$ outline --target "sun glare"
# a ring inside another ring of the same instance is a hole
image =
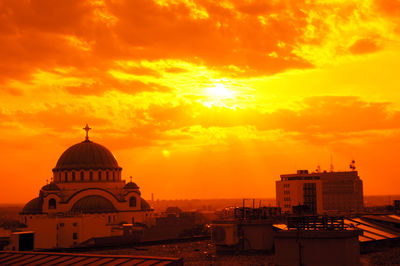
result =
[[[207,88],[207,92],[208,96],[221,99],[225,98],[229,98],[233,96],[233,92],[228,89],[224,86],[224,84],[219,83],[212,87]]]
[[[200,101],[203,105],[209,108],[214,107],[212,106],[224,107],[232,109],[234,109],[237,107],[236,94],[235,92],[229,89],[222,83],[214,83],[214,85],[215,86],[206,88],[205,91],[206,96],[208,99],[204,101]]]

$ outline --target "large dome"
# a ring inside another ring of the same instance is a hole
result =
[[[121,170],[115,158],[109,150],[105,147],[101,145],[88,140],[82,142],[72,146],[65,151],[61,156],[58,161],[53,171],[74,170],[88,170],[90,169],[95,170],[99,169],[104,170]]]

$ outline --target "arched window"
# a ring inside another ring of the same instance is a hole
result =
[[[136,223],[135,222],[134,216],[132,216],[132,224]]]
[[[93,179],[93,172],[89,172],[89,178],[91,182]]]
[[[113,171],[112,173],[113,181],[115,181],[115,172]]]
[[[53,197],[52,199],[49,199],[48,206],[49,209],[56,209],[56,201]]]
[[[100,170],[98,173],[98,180],[100,181],[102,178],[102,173]]]
[[[83,181],[84,179],[84,173],[82,170],[80,173],[80,180]]]
[[[72,181],[75,181],[75,172],[72,172]]]
[[[137,202],[136,197],[131,197],[129,200],[129,207],[136,207]]]
[[[107,170],[106,175],[106,179],[108,182],[109,178],[109,172]]]
[[[65,172],[65,182],[67,182],[68,178],[68,174],[69,173]]]

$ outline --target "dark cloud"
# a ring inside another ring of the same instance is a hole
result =
[[[370,53],[378,51],[381,49],[380,45],[377,44],[376,40],[370,39],[360,39],[356,41],[349,49],[353,54],[359,54]]]
[[[103,6],[93,1],[76,0],[70,1],[65,0],[55,1],[37,0],[25,1],[0,0],[0,64],[0,83],[6,84],[10,80],[28,81],[32,79],[32,74],[38,71],[52,71],[56,68],[66,68],[71,67],[79,70],[82,79],[89,78],[97,80],[96,85],[84,87],[66,87],[67,91],[76,94],[89,94],[102,93],[107,90],[119,90],[117,83],[123,87],[124,82],[110,81],[116,77],[109,77],[108,71],[116,66],[115,61],[129,61],[173,59],[204,65],[229,77],[244,77],[276,74],[291,69],[314,68],[313,63],[303,58],[293,51],[305,44],[318,45],[324,42],[332,27],[324,19],[323,14],[335,13],[339,21],[345,21],[358,9],[356,4],[339,5],[334,3],[324,5],[306,1],[246,1],[232,0],[229,7],[216,1],[206,0],[194,1],[192,5],[177,1],[173,1],[167,5],[159,5],[154,1],[143,0],[127,1],[105,1]],[[359,39],[349,48],[352,53],[371,53],[380,49],[379,37]],[[127,73],[140,76],[162,77],[162,73],[142,66],[130,67],[118,67]],[[136,84],[138,89],[124,87],[120,90],[131,93],[143,91],[167,91],[171,89],[155,84]],[[382,13],[397,13],[398,1],[381,0],[376,2],[377,9]],[[171,67],[164,72],[179,74],[187,70]],[[309,36],[308,27],[313,27],[314,36]],[[319,14],[310,19],[309,12]]]
[[[25,80],[30,78],[30,74],[38,70],[50,71],[57,67],[75,67],[89,72],[93,67],[106,72],[105,66],[111,66],[114,60],[166,59],[166,58],[190,61],[199,60],[210,67],[224,68],[224,66],[235,65],[251,75],[273,74],[291,68],[304,68],[313,66],[292,53],[290,46],[294,44],[304,32],[303,27],[307,24],[305,14],[301,13],[298,6],[290,6],[295,15],[289,15],[282,4],[265,4],[265,8],[259,8],[260,2],[245,6],[237,4],[242,16],[238,17],[235,11],[223,7],[212,1],[198,1],[197,6],[208,12],[208,17],[196,18],[191,8],[182,3],[160,6],[151,1],[106,1],[106,7],[100,8],[88,1],[47,1],[43,0],[21,1],[12,1],[2,0],[0,4],[0,29],[1,35],[0,40],[2,61],[0,65],[0,81],[10,79]],[[258,9],[264,13],[270,9],[279,14],[279,19],[268,19],[268,25],[262,25],[253,10]],[[150,69],[140,68],[136,69],[132,68],[130,72],[140,75],[160,75]],[[108,23],[98,16],[99,11],[108,13],[116,18],[116,24]],[[278,41],[288,43],[287,48],[277,48]],[[280,58],[275,58],[267,55],[272,52],[276,52]],[[166,71],[179,74],[179,69],[172,68]]]

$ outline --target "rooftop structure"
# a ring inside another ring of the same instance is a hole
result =
[[[296,206],[311,214],[320,214],[334,212],[359,212],[363,210],[363,186],[362,181],[359,177],[357,171],[329,172],[318,172],[310,173],[306,170],[298,170],[296,174],[289,174],[281,175],[279,181],[276,181],[276,195],[277,205],[282,208],[282,212],[292,213],[297,210]]]

